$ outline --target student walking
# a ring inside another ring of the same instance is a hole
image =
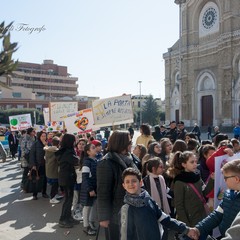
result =
[[[82,182],[80,196],[80,203],[82,204],[83,208],[83,230],[86,234],[91,236],[96,235],[96,216],[95,219],[90,219],[90,213],[93,217],[95,211],[95,217],[96,215],[96,203],[97,191],[96,173],[97,165],[96,152],[96,148],[94,144],[90,143],[84,147],[84,157],[82,171]]]
[[[126,191],[126,196],[125,194],[124,201],[125,205],[122,206],[120,214],[121,222],[120,226],[120,230],[121,240],[161,240],[162,238],[160,230],[159,225],[163,225],[167,229],[169,229],[177,231],[183,235],[187,234],[190,238],[197,239],[195,236],[195,231],[192,229],[187,227],[185,223],[176,220],[171,218],[168,214],[164,213],[161,209],[156,203],[149,195],[146,190],[141,189],[142,184],[141,173],[137,170],[132,168],[128,168],[124,170],[122,176],[123,186]]]
[[[200,177],[200,174],[196,172],[197,168],[197,160],[193,152],[186,151],[184,152],[176,152],[173,158],[171,167],[168,170],[169,175],[174,178],[174,201],[176,209],[177,219],[185,222],[188,226],[193,227],[201,220],[207,216],[204,206],[205,203],[203,199],[206,194],[212,190],[214,182],[211,177],[206,188]]]

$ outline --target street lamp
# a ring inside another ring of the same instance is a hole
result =
[[[140,109],[140,118],[139,125],[140,123],[139,128],[142,124],[142,105],[141,101],[142,103],[141,89],[141,85],[142,81],[138,81],[139,85],[140,97],[140,107],[139,105]]]
[[[179,114],[180,120],[182,117],[182,111],[181,107],[182,101],[181,102],[182,92],[181,94],[182,88],[181,89],[182,79],[182,4],[186,3],[186,0],[176,0],[174,1],[178,6],[179,4],[179,75],[178,79],[179,89]]]

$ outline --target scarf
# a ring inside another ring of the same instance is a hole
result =
[[[149,172],[150,186],[151,190],[151,194],[152,198],[156,201],[160,208],[167,214],[169,214],[171,211],[168,202],[167,197],[167,193],[165,181],[163,177],[164,176],[159,175],[155,175],[155,174]],[[162,204],[161,201],[158,190],[156,186],[156,184],[154,178],[159,178],[160,183],[161,187],[162,200]]]

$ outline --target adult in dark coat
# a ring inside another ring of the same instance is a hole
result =
[[[123,204],[123,200],[125,195],[125,191],[122,185],[122,172],[128,167],[132,167],[137,168],[133,161],[132,157],[129,153],[131,148],[131,139],[130,135],[128,131],[116,131],[109,137],[108,148],[109,152],[105,155],[102,161],[100,161],[97,167],[97,193],[98,219],[101,227],[108,228],[106,231],[106,239],[112,239],[116,240],[120,239],[119,219],[118,214]]]
[[[176,141],[178,134],[177,128],[176,125],[176,121],[171,121],[170,124],[170,128],[166,133],[164,137],[167,138],[169,138],[172,143],[172,144]]]
[[[185,122],[181,121],[179,122],[178,123],[178,135],[177,139],[181,139],[181,140],[185,141],[185,136],[187,132],[187,129],[186,131],[184,123]]]
[[[60,150],[55,153],[57,160],[58,158],[59,166],[59,177],[58,175],[59,185],[63,188],[65,196],[65,200],[62,207],[62,211],[59,222],[59,226],[65,228],[69,228],[73,227],[73,225],[77,223],[72,217],[71,214],[71,208],[73,199],[74,185],[76,181],[75,165],[76,166],[80,165],[79,164],[79,159],[76,155],[76,153],[74,149],[75,137],[74,135],[70,134],[64,134],[64,135],[60,144]]]
[[[13,132],[13,131],[9,134],[8,139],[8,140],[10,151],[12,155],[12,159],[16,158],[15,157],[16,152],[17,154],[19,140],[18,140],[16,132]]]
[[[31,147],[30,154],[30,162],[29,167],[33,169],[37,170],[40,177],[43,178],[42,195],[44,198],[48,198],[49,197],[46,193],[47,187],[47,182],[45,166],[45,158],[44,160],[45,153],[44,148],[47,144],[47,136],[46,132],[41,131],[41,132],[38,133],[37,139],[33,144]],[[37,200],[37,195],[38,193],[36,188],[36,191],[33,192],[33,200]]]

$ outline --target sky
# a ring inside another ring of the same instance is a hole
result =
[[[19,49],[13,55],[13,59],[25,62],[42,63],[44,59],[52,59],[56,65],[68,66],[68,72],[74,77],[78,77],[78,95],[106,98],[126,94],[139,95],[141,87],[141,95],[151,94],[156,98],[165,98],[164,81],[165,75],[163,55],[178,39],[179,15],[179,9],[173,0],[60,0],[37,1],[27,0],[20,1],[9,0],[2,2],[1,20],[8,24],[14,21],[11,31],[11,42],[18,42]]]

